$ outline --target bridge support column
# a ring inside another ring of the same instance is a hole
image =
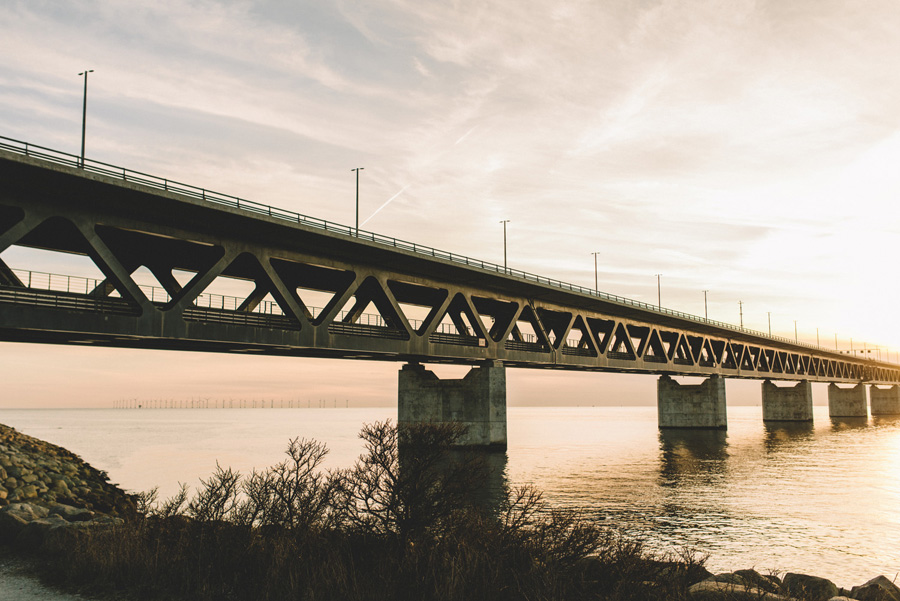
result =
[[[832,382],[828,387],[828,397],[829,413],[830,417],[868,417],[868,412],[866,386],[862,382],[851,388],[841,388]]]
[[[658,420],[659,428],[727,429],[726,409],[725,380],[715,374],[698,385],[681,385],[666,374],[658,379]]]
[[[405,364],[399,373],[398,398],[398,424],[456,422],[467,426],[467,432],[459,445],[503,450],[507,448],[506,393],[505,367],[498,361],[487,361],[481,366],[472,368],[463,379],[442,380],[423,366],[415,363]]]
[[[872,415],[900,415],[900,386],[894,385],[887,388],[880,388],[875,385],[870,385],[869,389],[870,393],[870,409]]]
[[[762,405],[764,421],[792,421],[809,422],[813,421],[813,403],[811,383],[806,379],[792,386],[781,387],[777,386],[769,380],[765,380],[762,385]]]

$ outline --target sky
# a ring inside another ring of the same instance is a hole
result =
[[[367,230],[498,263],[503,262],[503,220],[507,220],[509,267],[592,287],[595,257],[600,290],[674,309],[738,325],[767,332],[794,338],[830,347],[878,347],[883,358],[900,359],[900,325],[896,317],[900,171],[900,13],[894,0],[427,1],[185,0],[0,0],[0,135],[77,154],[80,150],[84,70],[88,68],[87,157],[350,225],[354,222],[355,167],[360,173],[360,221]],[[99,349],[0,343],[1,407],[110,406],[119,399],[265,398],[389,405],[396,402],[397,364]],[[509,404],[654,404],[656,380],[652,377],[508,370]],[[0,255],[11,267],[86,275],[90,267],[13,248]],[[729,383],[729,401],[759,403],[758,384]],[[442,377],[461,377],[465,368],[436,368]]]

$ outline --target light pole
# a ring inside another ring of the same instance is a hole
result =
[[[708,290],[703,290],[704,296],[704,304],[705,318],[708,322],[708,311],[707,296]]]
[[[598,280],[598,272],[597,255],[599,254],[599,250],[598,252],[594,252],[590,253],[594,256],[595,286],[595,292],[599,293]]]
[[[743,318],[742,305],[742,301],[738,301],[739,303],[739,312],[740,326],[742,330],[743,328]]]
[[[355,230],[355,234],[357,238],[359,235],[359,172],[365,168],[359,167],[350,170],[356,172],[356,205]]]
[[[768,316],[768,333],[771,338],[772,333],[771,332],[771,312],[767,312]]]
[[[81,146],[81,168],[84,169],[85,163],[85,148],[86,126],[86,109],[87,87],[88,73],[93,72],[93,70],[86,70],[77,75],[84,77],[83,109],[82,131]]]
[[[797,320],[792,320],[794,321],[795,329],[795,343],[798,343],[798,335],[797,324]]]
[[[499,222],[503,224],[503,252],[504,262],[503,264],[505,273],[507,270],[507,224],[510,220],[502,220]]]
[[[661,287],[660,280],[661,274],[655,274],[657,278],[658,290],[658,307],[661,311]]]

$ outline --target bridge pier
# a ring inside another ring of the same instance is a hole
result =
[[[887,388],[880,388],[875,385],[870,385],[870,407],[872,415],[900,415],[900,386],[894,385]]]
[[[829,413],[830,417],[868,417],[868,412],[866,386],[862,382],[851,388],[842,388],[831,382],[828,387],[828,397]]]
[[[658,379],[658,423],[660,428],[727,429],[725,379],[714,374],[699,385],[681,385],[666,374]]]
[[[813,406],[812,389],[810,381],[804,380],[792,386],[779,387],[769,380],[765,380],[762,385],[762,405],[764,421],[792,421],[809,422],[813,421]]]
[[[455,422],[467,426],[467,432],[459,445],[503,450],[507,448],[506,393],[505,367],[498,361],[486,361],[482,365],[472,368],[463,379],[439,379],[434,373],[417,363],[406,364],[399,372],[398,397],[398,424]]]

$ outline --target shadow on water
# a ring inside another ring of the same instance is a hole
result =
[[[900,424],[900,415],[878,415],[876,416],[872,416],[872,422],[874,426],[893,425]]]
[[[791,421],[764,421],[765,436],[764,441],[764,446],[767,453],[774,453],[779,451],[786,447],[802,442],[810,440],[814,437],[815,428],[812,421],[801,422]]]
[[[508,466],[508,456],[506,451],[475,449],[454,449],[447,452],[437,466],[444,476],[470,478],[466,487],[470,489],[470,500],[476,505],[491,511],[497,510],[509,491]],[[399,449],[401,465],[407,451],[402,445]],[[463,466],[463,472],[458,471]]]
[[[843,431],[848,430],[863,429],[869,427],[869,418],[867,417],[830,417],[832,431]]]
[[[687,481],[695,482],[697,478],[706,479],[715,479],[725,472],[728,455],[727,430],[661,429],[659,433],[660,449],[660,486],[676,487]]]
[[[506,497],[510,485],[508,477],[508,455],[506,451],[475,450],[462,451],[463,452],[476,459],[486,467],[485,476],[478,484],[473,492],[474,499],[477,504],[492,510],[497,509]]]

